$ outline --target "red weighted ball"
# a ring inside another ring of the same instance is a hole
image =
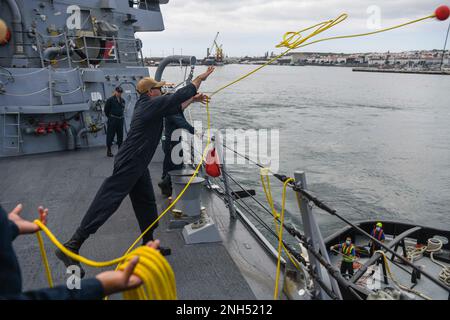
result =
[[[443,21],[449,18],[450,14],[450,9],[448,6],[444,5],[443,5],[439,7],[435,10],[435,15],[437,19]]]

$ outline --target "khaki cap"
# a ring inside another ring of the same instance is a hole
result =
[[[153,88],[160,88],[162,87],[167,83],[163,81],[161,82],[159,82],[154,79],[149,77],[145,77],[138,82],[137,87],[137,91],[141,94],[146,93]]]

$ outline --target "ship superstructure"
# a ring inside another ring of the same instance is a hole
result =
[[[10,36],[0,46],[0,157],[66,150],[104,144],[105,122],[102,112],[104,102],[118,85],[123,86],[126,105],[126,127],[128,128],[137,96],[134,84],[142,78],[149,75],[148,68],[144,67],[141,41],[135,37],[135,32],[153,32],[165,30],[160,5],[169,1],[119,1],[113,0],[91,1],[71,1],[1,0],[0,5],[0,17],[6,25]]]

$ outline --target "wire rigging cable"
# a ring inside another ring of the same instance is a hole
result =
[[[444,43],[444,46],[442,56],[441,62],[440,69],[442,69],[444,62],[445,55],[447,46],[448,39],[450,34],[450,22],[449,24],[446,35]]]

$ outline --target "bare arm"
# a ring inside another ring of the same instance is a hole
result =
[[[192,82],[198,91],[200,87],[202,82],[207,80],[210,75],[214,72],[215,68],[213,67],[208,67],[207,71],[204,73],[200,75],[192,81]]]
[[[182,103],[181,105],[183,112],[186,109],[193,103],[194,97],[193,97],[188,100]]]
[[[207,95],[200,93],[198,94],[185,102],[181,105],[183,111],[193,103],[198,102],[203,103],[201,104],[206,104],[209,98]]]

